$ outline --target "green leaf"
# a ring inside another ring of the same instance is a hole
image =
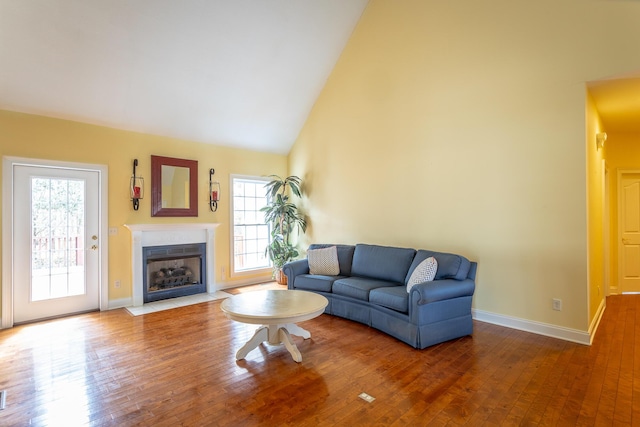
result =
[[[291,234],[297,229],[306,232],[307,223],[305,218],[296,205],[289,198],[289,192],[302,198],[302,180],[296,176],[290,176],[283,179],[276,175],[270,175],[271,181],[264,185],[269,200],[267,205],[259,210],[264,213],[265,221],[270,225],[271,235],[271,242],[265,251],[277,269],[287,262],[299,256],[299,252],[289,241]]]

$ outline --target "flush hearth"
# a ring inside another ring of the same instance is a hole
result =
[[[144,302],[146,303],[171,298],[206,292],[206,271],[205,266],[206,246],[203,242],[199,244],[189,244],[143,247],[143,276],[144,280],[143,293]]]

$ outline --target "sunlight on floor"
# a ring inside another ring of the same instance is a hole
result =
[[[24,373],[34,384],[34,395],[29,397],[40,403],[39,409],[32,420],[36,424],[56,426],[87,425],[90,420],[91,410],[89,397],[91,390],[87,380],[85,368],[87,354],[87,344],[84,330],[77,326],[87,320],[74,317],[50,322],[24,326],[14,337],[15,341],[29,342],[38,342],[31,353],[33,371]],[[11,396],[9,400],[17,398],[23,399],[28,396]],[[21,364],[17,364],[16,369],[20,369]]]

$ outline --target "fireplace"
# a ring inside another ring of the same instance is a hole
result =
[[[171,298],[206,292],[206,273],[204,260],[206,252],[206,246],[203,242],[199,244],[190,244],[143,247],[143,302],[146,303]]]
[[[170,254],[172,258],[179,258],[160,268],[173,269],[181,267],[180,263],[189,258],[193,258],[192,253],[193,246],[198,246],[203,253],[197,256],[199,263],[199,268],[187,265],[191,271],[198,270],[199,280],[193,279],[204,286],[204,292],[211,293],[216,292],[214,255],[215,243],[215,230],[219,224],[215,223],[172,223],[170,224],[135,224],[125,225],[131,232],[132,292],[131,306],[138,307],[152,300],[146,300],[145,294],[148,270],[147,262],[143,259],[145,250],[150,250],[159,258],[169,258],[168,254],[155,253],[155,251],[182,245],[191,247],[186,253],[178,254]],[[157,290],[153,289],[151,293],[159,292],[156,296],[163,296],[165,291],[169,290],[168,286],[160,290],[160,285]],[[183,290],[190,289],[192,285],[184,285]],[[180,280],[186,281],[187,277]],[[193,263],[193,260],[185,262]],[[175,271],[171,271],[172,276]]]

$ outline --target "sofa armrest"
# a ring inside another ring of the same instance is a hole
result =
[[[294,280],[296,276],[309,273],[309,267],[307,259],[303,259],[299,260],[293,261],[284,265],[282,269],[284,274],[287,276],[287,285],[288,289],[293,289]]]
[[[417,301],[418,306],[438,301],[467,296],[473,296],[475,289],[475,285],[474,281],[467,279],[460,281],[452,279],[443,279],[418,284],[412,287],[411,292],[411,301]]]

